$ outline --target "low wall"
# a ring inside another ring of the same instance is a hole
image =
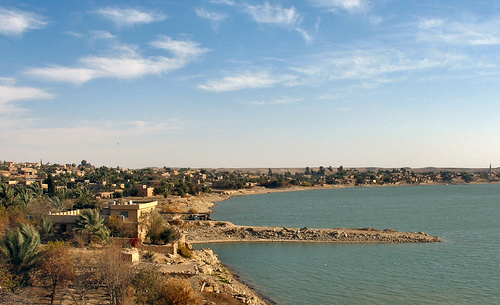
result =
[[[164,254],[171,254],[176,255],[178,250],[178,244],[176,241],[176,243],[164,245],[159,245],[139,244],[138,247],[139,249],[145,251],[149,251]]]

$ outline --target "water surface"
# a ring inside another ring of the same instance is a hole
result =
[[[259,292],[280,304],[500,304],[500,184],[486,185],[436,186],[424,186],[369,188],[352,188],[279,193],[236,197],[217,204],[212,217],[242,225],[253,225],[322,228],[345,227],[351,228],[372,227],[378,229],[390,228],[403,231],[421,231],[442,237],[445,242],[426,244],[321,244],[299,243],[234,243],[209,245],[225,264]]]

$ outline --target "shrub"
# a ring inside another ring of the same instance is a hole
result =
[[[147,251],[142,254],[144,260],[148,262],[153,262],[154,260],[154,252],[150,251]]]
[[[193,253],[191,251],[186,245],[185,243],[179,243],[178,246],[178,255],[179,253],[182,257],[191,258],[193,257]]]
[[[168,228],[167,226],[161,234],[161,239],[162,239],[164,243],[170,243],[176,241],[180,238],[180,233],[174,228],[169,226]]]

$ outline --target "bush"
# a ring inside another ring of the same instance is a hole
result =
[[[186,245],[185,243],[179,243],[178,246],[178,255],[179,253],[182,257],[191,258],[193,257],[193,253],[191,251]]]
[[[180,237],[180,234],[175,228],[171,227],[166,227],[162,233],[161,234],[161,238],[165,244],[170,243],[177,241]]]
[[[154,252],[150,251],[147,251],[142,254],[143,259],[148,262],[153,262],[154,260]]]
[[[134,299],[137,304],[173,305],[195,305],[200,303],[190,283],[185,280],[174,278],[168,278],[153,267],[149,267],[138,271],[134,276],[132,280],[132,286],[135,291],[135,295]]]

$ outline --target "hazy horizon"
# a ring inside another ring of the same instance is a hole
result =
[[[77,2],[0,0],[0,159],[17,162],[46,160],[57,163],[76,163],[84,159],[97,166],[133,168],[156,167],[227,168],[300,168],[308,166],[410,168],[484,168],[500,165],[500,107],[498,89],[500,85],[500,1],[401,1],[345,0],[267,1],[202,0],[177,2],[95,1],[86,0]]]

